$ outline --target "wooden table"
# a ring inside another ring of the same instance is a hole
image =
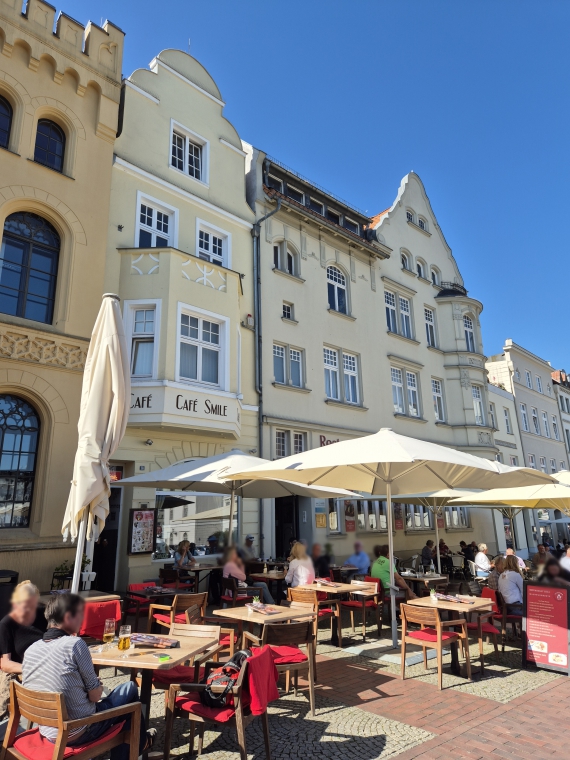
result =
[[[154,587],[149,587],[139,590],[126,592],[127,597],[128,596],[140,597],[150,601],[162,598],[170,598],[175,596],[181,591],[178,589],[158,589]]]
[[[240,607],[230,607],[213,611],[214,615],[234,620],[240,623],[246,622],[247,623],[264,625],[270,623],[276,623],[287,622],[296,619],[307,618],[316,616],[314,612],[304,611],[298,608],[281,607],[277,605],[268,605],[270,607],[281,611],[271,615],[265,615],[244,606]]]
[[[418,586],[423,583],[425,587],[429,587],[431,583],[449,582],[449,576],[443,574],[429,575],[425,574],[417,575],[409,575],[400,573],[401,577],[408,583],[414,583]],[[415,590],[417,593],[417,588]]]
[[[451,618],[458,618],[463,614],[487,612],[492,610],[493,602],[491,599],[476,597],[468,597],[474,603],[470,604],[464,604],[460,602],[452,602],[445,600],[439,600],[437,604],[433,604],[429,596],[410,600],[405,603],[414,606],[427,607],[431,609],[442,610],[449,612]],[[459,663],[458,652],[458,643],[456,641],[450,645],[451,653],[451,671],[458,676],[465,676]],[[472,675],[483,675],[483,667],[473,669],[472,665]]]
[[[256,581],[264,582],[268,583],[275,582],[277,587],[277,598],[283,598],[282,587],[282,583],[286,576],[286,573],[282,571],[272,570],[266,573],[262,572],[249,574],[249,576]]]
[[[370,592],[356,584],[340,583],[335,583],[334,587],[328,584],[319,584],[318,579],[312,584],[304,584],[295,588],[324,592],[328,595],[331,596],[349,593],[365,597],[374,595],[377,591]],[[340,609],[337,619],[337,627],[335,631],[333,628],[333,634],[331,638],[331,646],[343,647],[342,641],[343,641],[341,632],[342,626],[342,619]]]
[[[98,602],[116,600],[120,600],[120,596],[121,595],[94,590],[87,591],[82,591],[78,592],[79,596],[83,598],[87,602]],[[45,605],[58,594],[42,594],[39,598],[39,603]]]

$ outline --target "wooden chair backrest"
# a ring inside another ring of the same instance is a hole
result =
[[[363,580],[356,580],[352,579],[351,582],[351,586],[356,586],[355,591],[364,591],[369,592],[374,594],[378,592],[378,584],[374,581],[371,582]]]
[[[185,594],[177,594],[174,599],[173,604],[173,609],[175,613],[184,612],[189,607],[196,605],[200,607],[205,615],[206,611],[208,596],[208,592],[199,592],[201,593]]]
[[[185,610],[186,624],[201,624],[202,616],[202,608],[197,605],[193,605]]]
[[[159,577],[161,581],[166,582],[173,582],[178,580],[178,574],[176,570],[172,567],[167,567],[159,569]]]
[[[27,689],[13,679],[10,686],[11,690],[11,700],[14,710],[18,710],[21,716],[37,724],[63,729],[63,724],[68,718],[64,697],[61,693],[49,692],[39,692]]]
[[[251,560],[246,563],[248,573],[255,574],[263,572],[264,568],[264,563],[259,561]]]
[[[315,591],[308,589],[288,588],[288,600],[294,602],[298,602],[310,604],[314,607],[319,604],[316,589]]]
[[[263,629],[262,640],[263,645],[268,644],[276,646],[295,646],[312,643],[314,639],[312,619],[307,621],[292,622],[287,624],[265,624]]]
[[[229,577],[221,577],[221,582],[222,592],[228,591],[233,592],[237,591],[238,588],[236,579]]]
[[[477,581],[472,580],[468,582],[469,589],[471,594],[475,596],[481,596],[482,591],[481,586]]]
[[[403,604],[400,607],[401,613],[405,623],[411,623],[427,625],[427,626],[439,628],[440,626],[440,619],[438,610],[413,605]]]
[[[198,624],[189,624],[173,623],[169,632],[171,636],[182,639],[190,637],[193,638],[215,638],[219,644],[221,633],[221,627],[219,626],[204,625]]]
[[[331,568],[330,570],[331,578],[334,582],[338,583],[342,582],[342,576],[340,568]]]

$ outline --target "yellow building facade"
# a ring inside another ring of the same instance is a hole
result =
[[[252,243],[253,212],[247,204],[245,190],[245,155],[239,135],[223,114],[224,103],[215,82],[201,64],[181,50],[162,51],[145,70],[139,69],[124,81],[124,102],[113,167],[105,289],[120,293],[131,356],[132,386],[131,411],[126,434],[113,460],[118,474],[126,476],[157,469],[186,458],[209,457],[237,447],[246,452],[257,452],[257,398],[254,374]],[[108,563],[113,564],[113,575],[97,581],[123,588],[126,584],[157,576],[160,563],[147,554],[129,554],[129,516],[138,508],[160,505],[151,489],[118,489],[110,524],[106,525]],[[192,498],[187,531],[181,525],[181,513],[187,506],[161,510],[159,520],[161,543],[175,546],[183,538],[204,540],[191,519],[200,509]],[[103,572],[96,548],[94,569]],[[220,499],[220,515],[226,501]]]
[[[90,22],[85,28],[69,16],[40,0],[29,0],[23,14],[21,0],[0,0],[0,225],[3,231],[0,264],[0,548],[2,567],[18,571],[48,589],[54,567],[74,555],[74,548],[62,543],[61,527],[77,443],[77,426],[83,369],[88,342],[103,292],[106,237],[114,139],[117,131],[124,33],[108,21],[102,28]]]

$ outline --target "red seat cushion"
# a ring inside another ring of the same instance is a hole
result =
[[[221,723],[225,723],[232,719],[235,714],[235,710],[233,706],[227,706],[220,708],[207,707],[200,702],[199,694],[195,693],[190,693],[181,696],[176,699],[175,706],[192,714],[214,721]],[[242,691],[242,702],[245,706],[250,703],[246,690]]]
[[[194,667],[189,667],[182,665],[180,665],[173,668],[165,670],[154,670],[152,674],[152,679],[154,684],[162,684],[167,685],[185,683],[195,683],[194,676]],[[204,668],[200,668],[198,682],[202,680],[204,676]]]
[[[344,607],[362,609],[362,601],[344,601],[340,603]],[[364,606],[367,608],[372,608],[377,606],[377,602],[369,600],[364,602]]]
[[[332,608],[319,608],[318,612],[318,616],[321,617],[321,616],[334,614],[334,612]]]
[[[506,620],[509,621],[517,622],[522,621],[522,615],[508,614],[506,616]],[[498,615],[493,615],[493,619],[500,620],[502,620],[502,614],[496,614]]]
[[[170,615],[160,614],[153,614],[153,618],[158,621],[170,625]],[[176,623],[180,623],[185,624],[186,622],[186,618],[185,613],[180,613],[176,615],[174,619]]]
[[[436,642],[437,640],[437,630],[434,628],[426,628],[419,631],[408,632],[407,636],[415,639]],[[442,637],[441,637],[443,641],[455,638],[457,638],[457,634],[450,632],[446,631],[442,631]]]
[[[316,593],[317,595],[317,600],[320,601],[326,601],[327,597],[328,596],[326,592],[317,591]]]
[[[119,600],[113,600],[101,602],[97,602],[86,600],[84,611],[84,617],[82,626],[79,632],[79,636],[89,636],[102,641],[104,627],[106,619],[114,618],[117,622],[121,620],[122,614]]]
[[[231,638],[230,634],[225,634],[227,635],[222,635],[220,639],[220,645],[224,646],[225,647],[229,647],[231,642]],[[234,644],[237,643],[238,638],[236,634],[233,637]]]
[[[270,646],[271,654],[275,665],[283,664],[287,664],[299,662],[304,662],[308,660],[307,655],[299,648],[295,646]]]
[[[224,595],[220,597],[222,601],[230,604],[233,603],[233,596],[229,595]],[[237,599],[238,600],[244,600],[248,598],[248,594],[239,594],[238,592]]]
[[[496,627],[489,623],[483,623],[481,627],[482,633],[487,634],[493,634],[498,635],[500,632]],[[467,623],[467,630],[473,630],[478,631],[478,623]]]
[[[14,747],[29,760],[52,760],[54,749],[54,744],[40,735],[38,727],[21,734],[14,743]],[[67,746],[64,751],[63,757],[66,758],[76,755],[90,748],[94,748],[117,735],[122,731],[125,721],[121,721],[112,727],[93,743],[82,745]],[[93,757],[99,754],[95,751]]]

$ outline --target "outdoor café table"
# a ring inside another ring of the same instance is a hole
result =
[[[437,604],[433,604],[430,597],[423,597],[407,601],[406,604],[444,611],[448,612],[451,619],[458,618],[466,614],[474,614],[491,611],[493,603],[491,599],[476,597],[467,597],[473,604],[464,604],[460,602],[452,602],[440,599]],[[451,655],[451,670],[454,675],[466,677],[459,663],[458,652],[458,643],[456,641],[450,645]],[[472,668],[472,675],[483,675],[483,667],[481,663],[481,668]]]
[[[194,591],[198,593],[200,583],[210,575],[211,571],[217,568],[217,565],[207,564],[200,564],[199,562],[195,562],[195,564],[184,568],[185,574],[194,574]],[[205,577],[201,579],[201,573],[206,573]],[[183,581],[184,576],[180,576],[180,580]]]
[[[304,618],[316,616],[314,612],[304,612],[298,608],[281,607],[277,605],[266,605],[269,607],[280,611],[270,615],[265,615],[255,611],[248,607],[243,606],[237,607],[230,607],[213,611],[214,615],[229,619],[237,622],[241,633],[243,622],[247,624],[251,633],[254,624],[258,624],[262,626],[267,624],[287,622]]]
[[[86,602],[99,602],[116,600],[120,600],[120,596],[121,595],[94,590],[90,590],[86,591],[80,591],[79,594]],[[54,598],[55,594],[48,593],[46,594],[42,594],[39,598],[39,604],[46,605],[50,600]]]
[[[401,577],[408,583],[411,583],[415,585],[414,592],[419,594],[419,586],[423,585],[428,589],[431,583],[445,582],[449,582],[449,575],[437,574],[430,575],[426,574],[421,574],[413,573],[415,574],[400,573]]]
[[[277,588],[277,598],[281,599],[283,595],[282,590],[282,583],[286,576],[286,573],[282,571],[272,570],[265,573],[264,572],[258,573],[253,573],[248,576],[257,581],[265,582],[268,584],[275,581]]]
[[[180,589],[156,587],[148,587],[135,591],[128,590],[127,594],[128,596],[137,597],[152,601],[164,598],[172,598],[180,593]]]

